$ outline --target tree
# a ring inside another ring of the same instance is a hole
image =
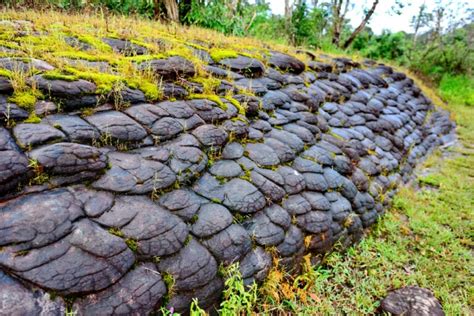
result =
[[[290,34],[291,34],[291,19],[292,11],[289,0],[285,0],[285,8],[284,12],[285,28],[287,33]]]
[[[154,8],[154,15],[155,19],[159,19],[161,17],[162,11],[162,4],[165,9],[166,13],[166,17],[169,21],[174,22],[179,22],[179,14],[178,5],[176,0],[153,0]]]
[[[372,5],[372,6],[366,14],[365,16],[359,25],[352,33],[349,37],[344,43],[342,47],[346,50],[354,40],[359,33],[363,30],[375,11],[376,8],[379,2],[379,0],[375,0]]]
[[[343,26],[345,22],[345,17],[348,11],[350,0],[331,0],[331,5],[333,18],[332,37],[332,43],[339,46],[341,33]],[[343,12],[341,11],[344,3],[345,3]]]
[[[412,17],[411,21],[411,25],[414,30],[413,37],[413,49],[414,47],[415,49],[418,36],[418,32],[419,32],[421,28],[428,26],[431,20],[432,20],[432,16],[431,14],[427,12],[427,6],[423,3],[419,8],[417,15]]]
[[[311,36],[312,32],[310,22],[308,15],[308,8],[305,0],[297,0],[294,6],[292,14],[290,18],[291,24],[290,40],[293,45],[300,45],[307,41]]]

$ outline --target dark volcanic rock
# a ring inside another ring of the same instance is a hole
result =
[[[208,250],[195,240],[191,239],[189,242],[181,251],[174,255],[161,260],[158,264],[159,271],[163,273],[167,273],[172,275],[175,281],[174,285],[176,290],[181,291],[188,291],[203,286],[215,277],[217,273],[217,263]]]
[[[74,81],[57,80],[53,80],[47,79],[40,75],[36,75],[32,79],[35,85],[40,89],[46,93],[54,97],[66,98],[69,97],[77,97],[86,94],[90,94],[96,92],[96,84],[81,79]]]
[[[57,114],[55,115],[51,115],[46,117],[43,122],[50,124],[50,125],[58,128],[65,133],[70,140],[74,142],[90,142],[99,138],[100,136],[98,130],[82,119],[78,116],[70,115]]]
[[[410,181],[415,165],[438,146],[450,144],[456,137],[449,113],[436,109],[412,80],[386,66],[366,62],[362,66],[346,58],[309,55],[313,61],[306,64],[286,53],[246,48],[238,57],[212,61],[211,53],[219,44],[147,37],[139,39],[154,45],[163,54],[172,55],[183,46],[203,61],[198,63],[179,56],[156,58],[158,50],[131,40],[108,38],[99,44],[77,35],[73,26],[63,38],[75,50],[85,50],[83,59],[73,59],[47,54],[51,64],[68,66],[51,72],[52,65],[30,58],[0,58],[1,68],[25,71],[26,83],[39,89],[42,94],[33,106],[25,105],[7,77],[0,77],[0,315],[61,315],[71,308],[79,315],[143,315],[160,313],[162,307],[187,315],[194,299],[211,314],[217,311],[224,287],[222,270],[237,262],[245,285],[263,282],[276,262],[288,273],[300,273],[304,259],[316,264],[339,244],[344,248],[358,241],[389,207],[398,185]],[[440,305],[424,290],[408,288],[391,293],[382,303],[382,310],[398,314],[438,314]],[[13,22],[16,36],[49,36],[50,32],[36,31],[29,22]],[[92,80],[56,80],[55,72],[74,75],[72,67],[91,72]],[[92,61],[87,55],[99,59],[102,50],[114,51],[113,61]],[[107,88],[126,70],[128,74],[110,92]],[[155,87],[159,89],[159,100],[146,99]],[[262,54],[266,65],[245,53]],[[133,30],[117,30],[117,34],[133,35]],[[0,48],[2,52],[19,56],[19,52]],[[16,41],[23,51],[30,43]],[[140,75],[133,79],[131,69]]]
[[[109,227],[118,229],[122,235],[135,241],[137,245],[136,251],[141,255],[149,258],[173,254],[183,247],[184,243],[188,234],[188,228],[181,219],[155,204],[149,198],[142,196],[123,196],[116,198],[114,206],[109,210],[103,213],[96,221],[102,225]]]
[[[20,71],[24,73],[27,73],[34,70],[41,71],[47,71],[55,69],[53,66],[42,60],[31,58],[30,59],[26,58],[25,59],[21,58],[12,58],[8,57],[6,58],[0,58],[0,68],[6,69],[10,71]]]
[[[50,171],[54,174],[73,174],[84,171],[98,172],[106,167],[106,156],[96,148],[90,146],[71,143],[55,143],[57,144],[48,145],[35,149],[29,153],[29,157],[35,160],[48,171]]]
[[[381,306],[381,310],[392,315],[423,315],[444,316],[445,314],[440,303],[429,290],[413,286],[409,286],[390,292],[387,297],[382,300]]]
[[[26,175],[29,163],[27,158],[20,150],[7,130],[0,127],[0,193],[4,192],[15,187]]]
[[[120,112],[113,111],[104,112],[95,114],[86,118],[86,120],[100,131],[103,136],[107,137],[111,137],[118,140],[125,141],[137,141],[141,140],[147,136],[147,132],[143,127],[126,115]]]
[[[175,80],[180,77],[190,77],[194,76],[195,72],[195,67],[193,63],[182,57],[178,56],[173,56],[166,59],[158,59],[147,61],[141,63],[137,66],[139,70],[144,71],[150,71],[154,74],[165,79]]]
[[[243,75],[247,77],[258,77],[262,75],[265,69],[262,63],[256,59],[244,56],[239,56],[235,58],[225,58],[219,61],[218,63],[223,66],[235,72]]]
[[[11,83],[10,79],[6,78],[7,77],[0,76],[0,92],[8,92],[14,89]]]
[[[8,100],[7,98],[0,95],[0,124],[6,123],[10,120],[16,121],[18,120],[22,120],[28,118],[29,114],[26,110],[22,109],[15,104],[7,101]]]
[[[264,207],[266,203],[265,198],[261,192],[254,186],[250,183],[244,180],[240,179],[233,179],[224,185],[223,190],[223,195],[224,197],[223,204],[233,211],[237,211],[245,214],[250,213],[256,212]]]
[[[0,265],[22,278],[48,289],[64,294],[71,294],[101,290],[111,285],[122,277],[132,265],[134,261],[133,253],[121,239],[108,233],[88,220],[84,219],[74,224],[71,233],[66,237],[53,244],[29,250],[26,255],[18,256],[14,250],[6,249],[0,255]]]
[[[153,264],[142,264],[130,272],[118,282],[111,287],[97,294],[91,294],[86,297],[75,302],[72,309],[79,315],[122,315],[126,314],[130,315],[147,314],[153,311],[168,291],[162,277]]]
[[[7,275],[0,270],[0,297],[2,297],[2,303],[0,306],[0,314],[5,315],[53,315],[57,316],[65,314],[66,307],[60,299],[53,300],[50,295],[41,290],[32,291],[24,286],[17,280]]]
[[[43,124],[39,124],[23,123],[15,126],[13,133],[18,143],[22,147],[37,146],[51,141],[55,141],[64,139],[65,135],[59,130],[49,125]]]
[[[305,64],[299,60],[291,56],[277,52],[272,52],[269,61],[270,65],[279,69],[293,73],[298,74],[304,71],[305,69]]]
[[[126,153],[112,152],[108,156],[111,167],[100,179],[93,183],[93,187],[101,189],[118,192],[139,193],[137,194],[149,193],[155,190],[159,191],[168,187],[176,181],[176,175],[169,167],[160,162],[143,158],[139,155]]]
[[[114,51],[122,54],[126,56],[142,55],[147,53],[147,49],[143,47],[126,40],[111,38],[103,38],[102,41],[111,46]]]

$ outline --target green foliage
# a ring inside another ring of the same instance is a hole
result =
[[[49,177],[47,173],[45,172],[43,167],[38,161],[34,159],[30,159],[29,162],[28,167],[33,170],[34,176],[30,181],[29,185],[41,185],[49,181]]]
[[[441,96],[448,101],[453,102],[460,104],[464,104],[470,106],[474,106],[474,78],[466,75],[452,75],[446,74],[442,77],[439,88]]]
[[[472,45],[472,32],[474,32],[474,24],[457,29],[438,38],[432,41],[428,41],[422,46],[414,51],[411,61],[411,68],[429,77],[437,83],[440,82],[445,74],[456,75],[472,75],[474,72],[474,49]]]
[[[290,23],[292,30],[290,30],[290,34],[292,35],[291,42],[296,45],[300,45],[306,42],[310,39],[313,32],[313,26],[309,18],[309,12],[308,7],[305,0],[300,2],[297,2],[291,16]]]
[[[198,300],[195,298],[193,298],[190,308],[190,315],[193,316],[205,316],[208,314],[204,311],[206,310],[201,309],[198,304]]]
[[[268,4],[261,4],[258,0],[256,4],[251,4],[248,0],[239,1],[235,7],[232,6],[230,1],[216,0],[210,0],[203,4],[202,1],[192,0],[190,11],[186,16],[181,18],[184,23],[197,25],[202,27],[209,28],[219,31],[225,34],[238,35],[242,36],[247,35],[249,30],[253,27],[255,23],[268,15],[269,9]]]
[[[396,61],[403,65],[407,63],[408,44],[409,46],[405,32],[391,33],[385,30],[381,35],[375,36],[369,32],[362,32],[354,41],[352,48],[360,52],[364,55],[372,59],[380,59]]]
[[[225,288],[223,294],[223,300],[220,306],[221,308],[219,312],[223,315],[238,315],[245,314],[250,315],[257,300],[257,286],[254,282],[250,287],[246,287],[243,282],[238,263],[236,263],[224,268],[223,272],[225,279]]]

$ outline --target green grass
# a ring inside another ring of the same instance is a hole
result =
[[[474,106],[474,77],[470,77],[466,75],[458,76],[444,75],[440,83],[440,93],[443,98],[451,100],[456,103],[461,104],[465,104],[470,106]]]
[[[320,267],[312,267],[307,260],[303,266],[305,273],[295,278],[287,277],[278,269],[272,269],[266,283],[259,287],[259,297],[253,308],[253,312],[260,314],[289,313],[301,315],[355,315],[376,313],[382,299],[386,296],[388,291],[408,285],[415,285],[431,289],[442,304],[447,315],[470,315],[474,302],[474,289],[471,272],[474,266],[472,253],[474,225],[474,119],[474,108],[453,102],[449,107],[455,115],[461,146],[451,149],[451,154],[446,160],[439,151],[432,155],[422,166],[431,172],[418,178],[419,190],[408,187],[402,187],[394,199],[393,206],[358,245],[351,247],[344,253],[335,252],[327,256]]]

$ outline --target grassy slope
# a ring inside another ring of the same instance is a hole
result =
[[[431,171],[418,179],[420,190],[409,187],[402,188],[394,200],[394,206],[386,215],[357,246],[351,247],[345,254],[335,253],[328,256],[321,267],[314,269],[308,268],[304,275],[288,282],[280,280],[278,271],[272,271],[271,277],[275,279],[277,286],[263,286],[258,310],[262,313],[273,311],[295,312],[299,314],[371,314],[375,312],[387,291],[407,285],[416,285],[431,289],[441,301],[447,315],[468,315],[473,312],[474,298],[474,287],[472,281],[473,258],[472,254],[474,225],[474,108],[455,103],[456,99],[448,106],[457,122],[461,145],[450,150],[450,154],[447,159],[443,159],[441,152],[437,152],[425,162],[423,167]]]

